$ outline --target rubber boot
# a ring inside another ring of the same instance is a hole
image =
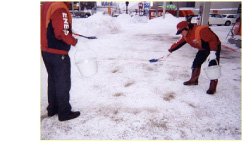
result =
[[[80,112],[78,111],[76,112],[70,112],[66,115],[65,116],[61,116],[57,117],[59,118],[59,121],[65,121],[73,119],[78,117],[79,115],[80,117]]]
[[[210,86],[206,93],[209,94],[214,94],[216,92],[217,82],[218,84],[218,79],[214,80],[211,80],[210,82]]]
[[[190,80],[187,81],[182,84],[186,85],[198,85],[198,79],[200,74],[201,68],[193,68],[192,71],[192,75],[190,79]]]

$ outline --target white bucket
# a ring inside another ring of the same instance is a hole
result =
[[[88,77],[92,76],[98,72],[98,67],[96,55],[94,51],[90,50],[80,50],[82,51],[77,51],[75,55],[75,64],[77,67],[79,71],[83,77]]]
[[[219,79],[217,78],[221,77],[221,67],[222,66],[218,65],[218,63],[216,59],[215,59],[217,63],[217,65],[211,66],[207,66],[209,67],[204,68],[205,73],[208,79],[212,80]]]
[[[76,67],[77,65],[79,72],[83,75],[81,76],[88,77],[89,77],[97,73],[98,69],[97,62],[96,58],[90,58],[83,60],[78,60],[80,61],[76,62]]]

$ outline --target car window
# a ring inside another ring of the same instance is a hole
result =
[[[228,18],[235,18],[235,16],[233,15],[229,15]]]
[[[216,13],[215,17],[218,18],[222,18],[222,16],[221,15],[217,15]]]
[[[211,14],[211,17],[215,17],[215,15],[213,14]]]
[[[226,17],[226,15],[223,15],[221,16]]]

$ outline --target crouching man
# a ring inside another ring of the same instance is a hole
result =
[[[198,85],[198,81],[201,69],[201,65],[205,62],[206,59],[211,60],[209,64],[209,66],[216,65],[218,61],[219,65],[221,47],[221,43],[218,37],[208,26],[202,25],[192,25],[185,21],[183,21],[177,24],[177,31],[176,35],[182,34],[182,38],[177,42],[172,45],[165,56],[168,56],[173,52],[180,48],[185,44],[187,43],[191,45],[191,47],[197,48],[199,50],[198,51],[192,65],[192,74],[190,80],[187,81],[183,83],[183,84],[187,86],[194,85]],[[211,79],[209,88],[206,93],[209,94],[213,94],[216,92],[216,88],[218,83],[218,79],[214,80],[212,80]]]

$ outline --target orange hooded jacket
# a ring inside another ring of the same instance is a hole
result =
[[[191,45],[191,46],[200,50],[204,50],[209,48],[209,49],[213,51],[217,51],[218,49],[218,45],[220,42],[220,41],[216,34],[207,26],[200,25],[196,25],[191,29],[188,30],[188,33],[186,37],[182,37],[179,41],[175,43],[170,47],[169,51],[172,52],[178,49],[183,46],[183,45],[187,43]]]

